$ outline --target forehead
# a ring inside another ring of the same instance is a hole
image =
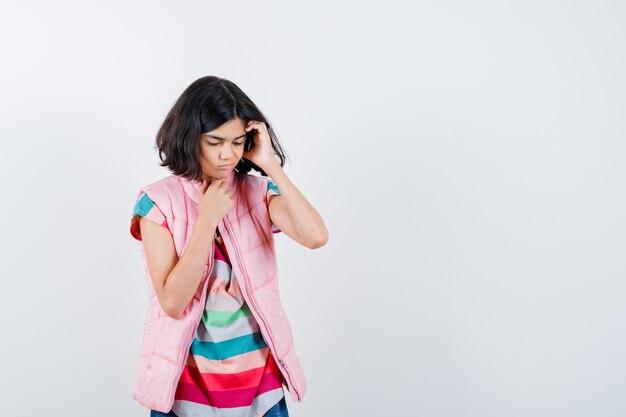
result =
[[[236,136],[232,135],[224,135],[228,137],[224,137],[223,135],[219,135],[212,133],[205,133],[200,136],[221,140],[226,140],[230,137],[234,140],[245,137],[246,133],[244,131],[243,133]]]
[[[210,131],[202,134],[201,136],[206,137],[222,140],[230,139],[234,140],[245,136],[245,125],[244,121],[238,118],[236,118],[223,124],[217,128]]]

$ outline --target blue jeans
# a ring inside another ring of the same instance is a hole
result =
[[[268,410],[262,417],[289,417],[286,401],[284,395],[280,401]],[[171,410],[167,413],[163,413],[155,410],[150,410],[150,417],[179,417]]]

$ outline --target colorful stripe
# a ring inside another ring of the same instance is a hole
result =
[[[204,342],[194,339],[191,345],[191,354],[198,356],[202,356],[208,359],[221,360],[237,355],[262,348],[267,347],[263,338],[260,332],[255,333],[234,338],[220,342]]]
[[[265,374],[272,373],[279,370],[270,356],[266,366],[234,373],[227,374],[201,373],[197,367],[186,367],[180,379],[180,382],[191,384],[202,380],[204,386],[209,386],[216,391],[222,391],[243,389],[254,388],[258,387],[258,381],[265,377]]]
[[[265,366],[268,360],[268,356],[270,352],[268,347],[261,349],[252,351],[220,361],[216,361],[204,358],[200,356],[194,357],[188,356],[187,365],[197,367],[201,373],[211,373],[215,374],[239,372]]]
[[[175,396],[176,399],[190,401],[200,404],[221,408],[242,407],[251,405],[247,398],[281,387],[281,381],[275,374],[270,372],[267,377],[263,378],[260,385],[254,386],[249,388],[225,390],[226,391],[211,391],[209,396],[199,388],[198,381],[194,380],[190,383],[184,382],[179,382]]]
[[[224,327],[229,325],[243,317],[249,316],[251,313],[246,303],[241,308],[235,311],[229,311],[207,310],[203,311],[202,321],[205,326]]]
[[[279,401],[284,395],[282,375],[251,311],[241,295],[241,291],[230,264],[226,261],[228,257],[222,244],[214,242],[215,248],[214,254],[215,259],[208,285],[206,306],[191,344],[186,364],[177,385],[173,410],[179,417],[204,416],[242,416],[261,415]]]
[[[152,200],[148,197],[145,191],[136,202],[131,220],[130,232],[133,237],[138,240],[142,240],[139,224],[139,216],[143,217],[163,227],[168,228],[167,222],[165,216]]]
[[[234,389],[223,391],[212,391],[208,394],[200,388],[199,382],[194,380],[190,383],[184,382],[180,382],[177,387],[174,395],[178,401],[183,400],[219,408],[244,407],[252,405],[246,398],[269,391],[274,390],[281,387],[281,381],[274,373],[268,373],[268,377],[263,379],[260,385],[249,388]],[[181,415],[178,411],[176,414]]]
[[[172,408],[175,413],[179,416],[183,414],[183,409],[192,416],[211,416],[230,417],[253,416],[262,416],[285,395],[281,387],[264,393],[257,395],[250,406],[225,408],[219,408],[195,402],[183,400],[176,400]]]
[[[243,319],[234,321],[230,326],[226,327],[217,326],[210,328],[210,332],[205,326],[198,326],[196,337],[198,341],[209,342],[221,342],[227,340],[237,334],[242,335],[251,334],[260,331],[259,325],[252,315],[248,315]]]
[[[285,396],[283,378],[270,349],[266,344],[257,322],[245,301],[233,272],[225,247],[214,240],[214,262],[208,284],[205,308],[188,352],[187,360],[177,386],[172,410],[180,417],[205,416],[237,417],[242,416],[261,416]],[[144,192],[136,203],[131,224],[131,233],[141,241],[137,219],[142,216],[167,228],[166,219],[162,212]],[[279,189],[268,180],[267,197],[280,194]],[[274,234],[281,231],[272,223]]]
[[[268,192],[268,196],[271,195],[280,195],[280,192],[277,186],[270,180],[268,180],[267,187]]]
[[[281,194],[279,190],[275,184],[270,180],[268,180],[267,186],[266,201],[269,201],[269,197],[275,195],[281,195]],[[272,232],[275,233],[280,233],[281,231],[277,226],[272,223],[271,228]]]

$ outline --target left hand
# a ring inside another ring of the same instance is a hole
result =
[[[244,151],[243,157],[249,160],[259,167],[264,170],[271,164],[276,161],[271,143],[271,139],[266,127],[265,123],[253,120],[248,122],[245,128],[246,133],[252,129],[255,129],[256,131],[253,137],[254,146],[248,151]]]

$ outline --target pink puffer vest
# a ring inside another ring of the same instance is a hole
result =
[[[294,347],[290,325],[280,300],[273,234],[266,201],[267,177],[237,173],[233,170],[226,180],[233,191],[234,206],[217,225],[232,263],[232,268],[245,300],[258,323],[264,339],[274,356],[284,378],[293,401],[301,402],[307,387],[304,374]],[[139,361],[133,391],[133,398],[145,407],[162,412],[169,412],[173,404],[176,387],[184,366],[194,334],[205,307],[208,279],[213,263],[213,249],[211,249],[199,288],[181,318],[174,319],[166,315],[159,303],[149,273],[142,244],[140,244],[148,283],[148,306]],[[168,229],[172,235],[178,257],[181,257],[192,233],[199,210],[198,193],[200,182],[188,180],[179,176],[171,175],[140,189],[137,201],[144,191],[166,217]]]

